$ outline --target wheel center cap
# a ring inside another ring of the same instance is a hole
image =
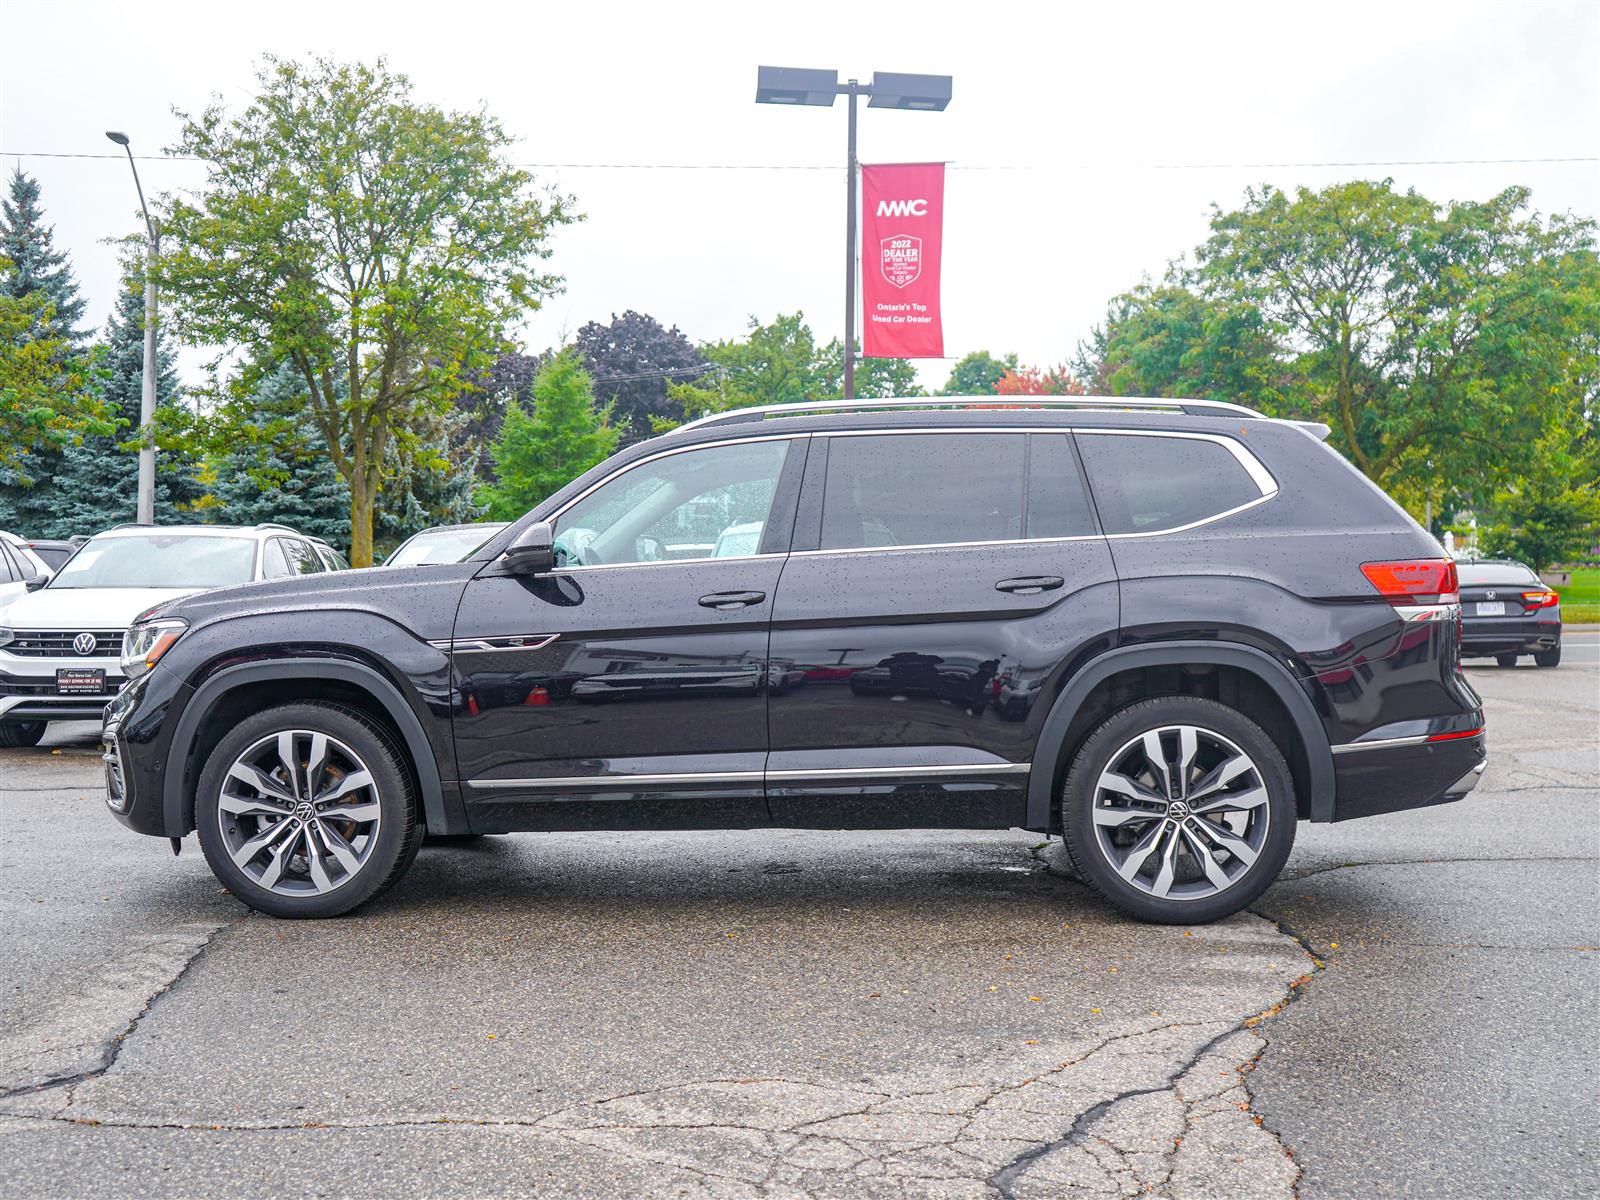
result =
[[[297,819],[303,822],[310,822],[315,816],[313,806],[308,802],[302,801],[296,805],[293,812],[293,816]]]
[[[1169,818],[1176,820],[1183,820],[1190,816],[1190,807],[1184,801],[1174,801],[1168,805],[1167,814]]]

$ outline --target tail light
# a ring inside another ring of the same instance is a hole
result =
[[[1363,563],[1361,570],[1366,579],[1391,603],[1398,606],[1459,603],[1457,571],[1454,561],[1449,558]]]
[[[1536,609],[1554,606],[1559,603],[1559,595],[1552,591],[1545,590],[1541,591],[1529,591],[1522,593],[1521,599],[1524,607]]]

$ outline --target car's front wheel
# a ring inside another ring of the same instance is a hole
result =
[[[46,730],[48,722],[43,721],[0,721],[0,748],[20,748],[36,746],[41,740]]]
[[[1297,814],[1292,778],[1281,751],[1258,725],[1236,710],[1210,700],[1182,695],[1140,701],[1116,713],[1089,735],[1072,761],[1061,796],[1064,839],[1074,865],[1112,904],[1140,920],[1162,923],[1205,923],[1246,908],[1278,876],[1293,844]]]
[[[414,859],[421,835],[414,784],[390,733],[354,709],[332,704],[307,703],[275,707],[246,719],[222,738],[208,759],[200,778],[195,815],[201,846],[213,871],[232,893],[252,907],[278,917],[330,917],[352,910],[388,888]]]

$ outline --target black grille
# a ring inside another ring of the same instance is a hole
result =
[[[13,640],[0,648],[0,652],[22,657],[85,658],[119,658],[124,631],[120,629],[42,631],[17,629],[13,631]],[[96,648],[88,655],[79,655],[73,647],[74,639],[84,632],[92,633],[96,640]]]

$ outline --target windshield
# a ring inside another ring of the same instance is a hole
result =
[[[384,565],[390,566],[418,565],[424,563],[452,563],[461,561],[485,542],[505,525],[478,525],[466,528],[433,531],[420,533],[401,546]]]
[[[158,588],[203,589],[249,582],[254,578],[256,543],[254,538],[186,534],[151,534],[91,539],[62,569],[48,587],[53,588]]]

